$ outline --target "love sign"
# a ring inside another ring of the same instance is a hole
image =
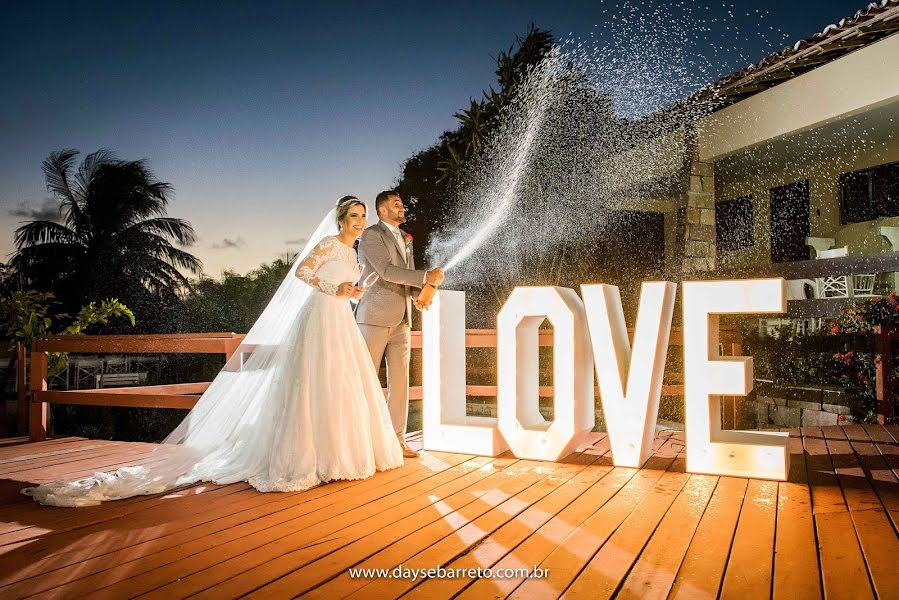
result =
[[[672,319],[676,286],[670,282],[643,283],[633,345],[629,339],[618,287],[602,284],[581,286],[583,301],[573,289],[557,287],[516,287],[497,317],[497,418],[466,416],[464,292],[440,290],[429,310],[423,313],[423,436],[425,449],[494,456],[509,449],[519,458],[556,461],[580,445],[595,425],[593,374],[597,377],[614,465],[640,468],[651,455]],[[718,315],[732,313],[782,313],[786,307],[784,279],[683,282],[683,312],[686,456],[688,472],[784,480],[790,467],[786,433],[722,430],[720,424],[720,395],[747,395],[752,389],[752,357],[720,357],[718,341]],[[548,423],[539,412],[539,326],[548,319],[554,327],[554,420]]]

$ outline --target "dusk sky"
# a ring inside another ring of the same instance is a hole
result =
[[[0,109],[0,252],[8,261],[15,227],[47,209],[41,162],[51,151],[75,147],[84,155],[104,146],[123,159],[147,159],[156,176],[176,188],[169,214],[192,222],[200,241],[190,250],[204,261],[206,273],[215,276],[228,267],[241,273],[297,249],[339,195],[354,194],[372,204],[375,193],[392,185],[405,158],[433,143],[441,132],[456,125],[452,115],[494,81],[495,57],[533,22],[561,39],[572,36],[603,41],[611,14],[634,13],[634,6],[666,6],[668,2],[602,2],[596,0],[579,2],[325,3],[207,2],[101,3],[6,3],[3,9],[0,62],[3,79]],[[688,44],[691,52],[714,54],[723,75],[864,8],[864,1],[768,0],[730,4],[683,3],[671,16],[701,15],[720,24],[719,38],[731,44],[704,39],[671,39],[670,44]]]

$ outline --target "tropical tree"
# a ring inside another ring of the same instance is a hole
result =
[[[60,222],[45,220],[30,221],[15,231],[16,251],[10,263],[20,288],[53,292],[72,313],[85,304],[109,297],[119,298],[134,311],[144,331],[164,329],[171,323],[171,315],[189,281],[181,270],[194,274],[201,273],[201,261],[183,249],[195,243],[195,232],[187,221],[166,216],[166,209],[173,187],[157,180],[144,160],[126,161],[116,159],[112,153],[102,149],[85,157],[76,171],[75,164],[78,151],[69,149],[54,152],[42,163],[46,184],[52,197],[60,203]]]
[[[437,165],[441,181],[447,180],[454,185],[459,185],[464,171],[465,164],[475,156],[498,123],[501,111],[512,98],[517,88],[531,68],[539,63],[553,47],[554,40],[550,30],[543,30],[531,24],[525,36],[516,36],[516,43],[500,53],[497,59],[496,73],[499,90],[494,89],[492,85],[482,93],[483,99],[479,100],[471,99],[469,108],[457,112],[454,116],[459,122],[459,127],[445,138],[448,143],[445,150],[446,155]]]
[[[223,331],[246,332],[250,329],[271,299],[287,273],[291,265],[282,258],[263,265],[243,276],[230,271],[225,271],[220,279],[204,277],[198,280],[191,281],[180,312],[179,331],[185,332],[208,331]]]
[[[414,205],[409,221],[405,226],[415,237],[416,260],[421,264],[430,233],[439,230],[452,210],[453,201],[463,185],[463,178],[468,162],[475,157],[498,124],[502,109],[514,96],[517,87],[531,68],[539,63],[552,48],[554,39],[551,32],[531,24],[525,36],[516,36],[516,43],[498,54],[496,72],[497,82],[482,93],[482,100],[470,99],[470,105],[454,114],[459,124],[454,130],[444,132],[436,143],[407,159],[394,186],[406,201]]]

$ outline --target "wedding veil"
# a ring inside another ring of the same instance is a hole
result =
[[[185,420],[164,440],[162,444],[182,444],[202,452],[208,452],[223,440],[231,437],[236,433],[235,428],[252,420],[266,394],[279,377],[287,376],[291,370],[289,362],[293,356],[288,347],[298,314],[312,293],[313,288],[296,277],[296,271],[300,262],[326,237],[337,233],[336,209],[332,208],[318,226],[303,249],[297,256],[279,287],[234,354],[215,378]]]
[[[142,464],[70,482],[59,481],[21,490],[44,504],[60,506],[90,506],[105,501],[145,494],[155,494],[201,481],[212,481],[224,484],[248,480],[264,469],[277,422],[277,409],[289,400],[296,348],[305,341],[296,334],[298,316],[313,292],[313,288],[296,277],[296,270],[302,260],[327,236],[337,233],[336,209],[332,209],[325,217],[295,260],[272,298],[237,349],[184,420]]]

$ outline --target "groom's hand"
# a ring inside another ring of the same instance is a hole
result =
[[[425,283],[432,285],[436,287],[440,285],[444,281],[445,277],[443,268],[437,268],[427,272],[425,278]]]

